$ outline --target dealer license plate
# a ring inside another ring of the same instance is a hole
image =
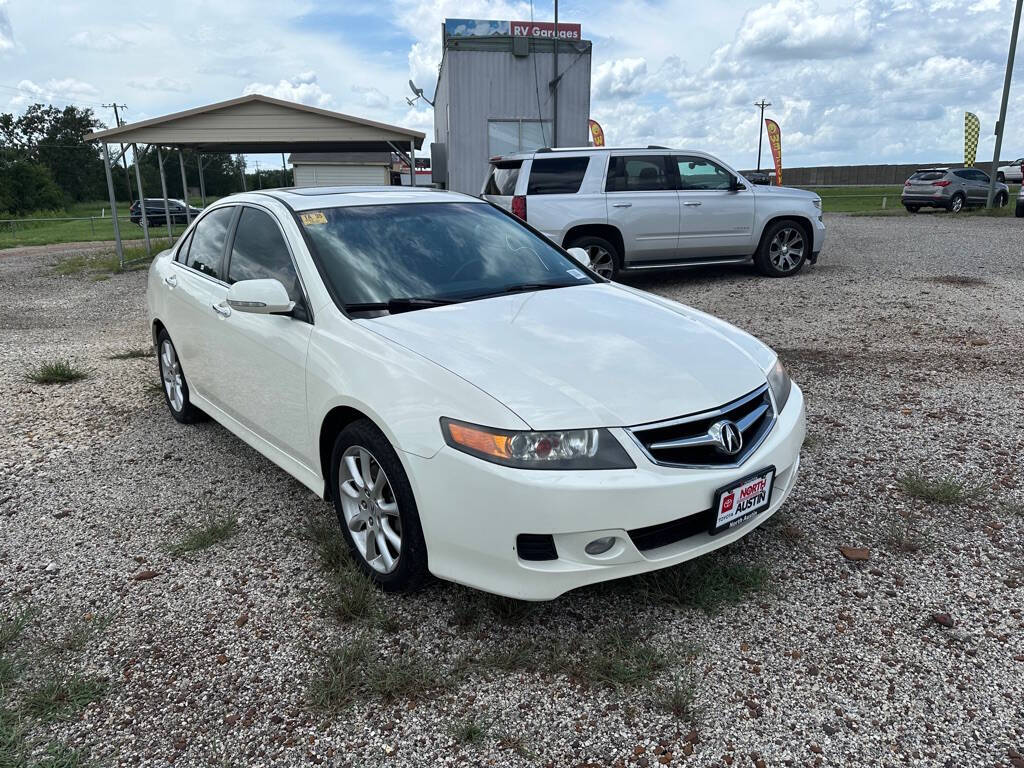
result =
[[[714,507],[715,519],[711,529],[713,535],[738,525],[767,508],[771,502],[772,487],[775,475],[775,467],[768,467],[735,483],[718,490],[716,494]]]

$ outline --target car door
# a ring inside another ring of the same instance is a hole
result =
[[[174,261],[173,285],[169,284],[169,303],[172,308],[169,313],[168,328],[191,389],[220,408],[216,396],[216,384],[223,371],[216,345],[216,337],[220,326],[221,312],[218,308],[225,300],[228,286],[224,279],[224,258],[227,239],[237,211],[234,206],[223,206],[212,210],[199,220],[189,236],[190,240],[187,250],[179,249],[178,260]]]
[[[623,261],[626,266],[672,260],[676,255],[680,221],[679,198],[669,174],[669,156],[656,154],[614,154],[609,160],[605,189],[608,222],[617,228],[622,235],[625,250]]]
[[[232,309],[220,324],[216,343],[224,374],[216,386],[223,409],[232,417],[282,451],[313,467],[317,460],[308,431],[305,379],[307,350],[313,327],[308,301],[285,236],[274,214],[270,210],[246,204],[241,210],[228,253],[226,279],[229,284],[248,279],[274,278],[282,283],[296,307],[291,316],[249,313]]]
[[[730,187],[736,178],[732,172],[710,159],[694,155],[675,155],[672,159],[678,178],[680,209],[680,232],[678,248],[680,256],[688,259],[721,256],[746,256],[754,251],[753,234],[755,210],[755,197],[750,185],[744,184],[744,189],[734,190]]]
[[[984,172],[978,169],[972,169],[971,173],[977,192],[977,196],[976,200],[979,205],[983,205],[987,204],[990,181],[990,177]]]

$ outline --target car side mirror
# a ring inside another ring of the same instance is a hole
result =
[[[739,191],[744,190],[748,187],[737,177],[732,177],[732,179],[729,187],[729,191]]]
[[[286,314],[291,312],[295,305],[289,298],[287,291],[279,279],[255,279],[239,281],[230,286],[227,296],[227,304],[233,309],[238,311],[259,314]]]
[[[577,247],[573,247],[566,250],[574,258],[588,268],[592,268],[592,262],[589,254],[585,249]]]

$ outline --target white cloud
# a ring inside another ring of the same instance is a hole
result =
[[[190,88],[188,83],[180,79],[161,76],[153,76],[149,77],[133,78],[127,81],[128,87],[146,91],[155,91],[184,93],[189,92]]]
[[[14,48],[14,41],[13,30],[9,15],[6,9],[7,0],[0,0],[0,53]]]
[[[625,58],[605,62],[594,68],[592,75],[592,92],[595,97],[602,97],[636,95],[642,92],[647,84],[647,61],[642,58]]]
[[[282,78],[276,85],[256,82],[248,84],[242,91],[243,95],[256,93],[284,100],[296,102],[318,107],[330,107],[334,100],[332,95],[323,91],[318,82],[318,77],[314,71],[305,71],[288,80]]]
[[[353,100],[353,104],[363,107],[367,107],[377,109],[382,109],[388,107],[390,103],[390,99],[381,91],[377,87],[369,86],[353,85],[350,90],[354,95]]]
[[[78,101],[91,102],[98,94],[98,90],[91,84],[72,78],[52,79],[41,85],[27,79],[21,81],[16,85],[17,95],[10,99],[8,106],[12,109],[19,110],[35,103],[43,103],[56,102],[60,104],[72,103]]]

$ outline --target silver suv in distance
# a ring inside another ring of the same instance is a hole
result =
[[[902,203],[908,212],[915,213],[923,207],[938,207],[956,213],[967,207],[986,206],[990,179],[989,175],[977,168],[950,169],[946,168],[919,169],[905,183],[901,198]],[[996,182],[994,204],[998,207],[1004,207],[1009,201],[1009,189],[1006,184]]]
[[[719,159],[700,151],[660,148],[586,148],[546,149],[493,158],[481,196],[515,214],[562,247],[580,247],[587,251],[594,270],[612,280],[619,272],[754,261],[763,274],[778,277],[795,275],[807,262],[815,263],[825,240],[820,197],[811,191],[772,186],[755,186]]]

